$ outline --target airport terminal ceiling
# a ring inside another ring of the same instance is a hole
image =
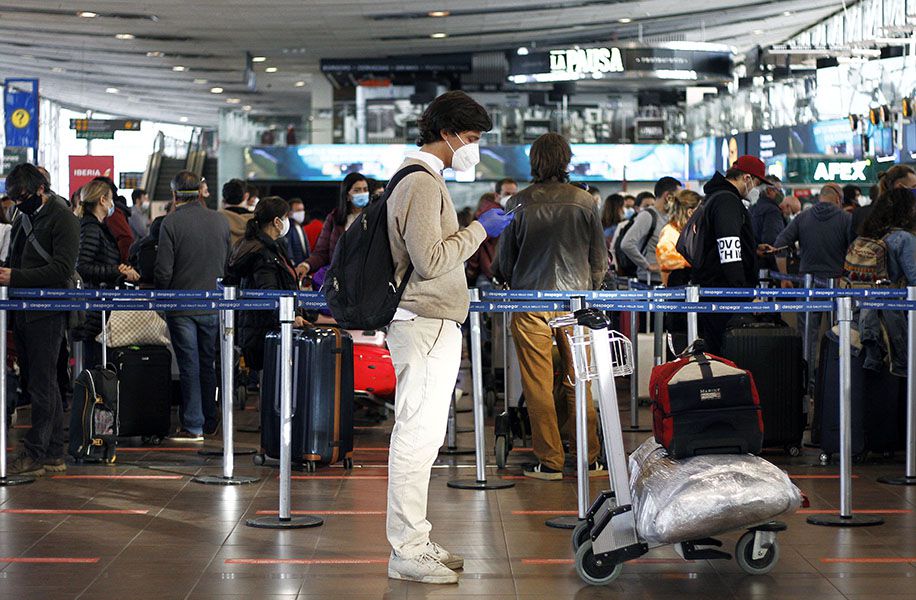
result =
[[[215,127],[220,109],[237,108],[263,115],[307,113],[317,80],[324,84],[318,61],[329,58],[422,57],[452,53],[511,52],[518,48],[545,49],[634,43],[709,42],[733,47],[739,55],[754,47],[776,45],[843,9],[837,0],[775,1],[712,0],[696,3],[659,0],[632,2],[609,0],[577,0],[557,3],[548,0],[400,2],[369,0],[246,1],[226,0],[123,2],[102,1],[64,2],[0,0],[0,72],[5,77],[40,77],[42,95],[77,109],[81,107],[132,117]]]

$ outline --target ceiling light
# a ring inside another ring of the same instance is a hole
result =
[[[112,87],[107,87],[105,91],[110,94],[118,94],[120,89]]]
[[[19,57],[25,60],[30,60],[34,59],[34,56],[30,54],[24,54]]]
[[[430,35],[431,38],[436,39],[441,39],[446,38],[448,34],[443,32],[438,32]]]
[[[131,40],[135,39],[135,35],[134,34],[126,33],[120,33],[115,35],[116,39],[123,40]]]
[[[208,80],[206,79],[202,79],[198,78],[193,80],[193,83],[199,85],[208,83]]]
[[[247,112],[252,110],[252,106],[250,105],[244,105],[242,108],[242,110]]]
[[[94,12],[88,11],[81,11],[77,13],[77,15],[82,18],[94,18],[98,17],[98,14]]]
[[[189,121],[188,117],[184,116],[183,116],[179,118],[179,119],[180,122],[185,123]]]
[[[268,58],[264,56],[255,56],[253,57],[252,58],[252,62],[257,63],[265,62]]]
[[[187,67],[179,65],[177,65],[172,67],[172,70],[176,72],[182,72],[187,70]]]
[[[529,51],[527,47],[522,46],[517,49],[517,55],[521,56],[525,56],[529,54]]]
[[[146,53],[146,57],[159,58],[163,57],[165,56],[164,52],[158,51],[150,51]]]
[[[787,11],[789,10],[782,12],[782,15],[788,17],[788,16],[792,16],[794,13],[791,11]]]
[[[226,101],[229,104],[240,104],[241,100],[238,98],[227,98]]]
[[[450,15],[450,11],[444,10],[439,10],[435,11],[431,11],[427,13],[429,17],[437,18],[446,17]]]
[[[267,67],[265,70],[266,73],[274,73],[278,71],[278,68],[276,67]]]
[[[305,81],[299,81],[295,82],[295,87],[304,87],[305,85]]]
[[[219,94],[223,93],[224,89],[221,87],[214,87],[210,89],[210,92],[214,94]]]
[[[756,29],[752,31],[753,35],[757,35],[758,36],[763,34],[764,32],[764,31],[760,29]]]
[[[61,73],[65,72],[65,69],[61,67],[53,67],[51,70],[56,73]]]
[[[622,24],[628,24],[632,22],[632,19],[630,18],[622,18],[618,19],[618,22]]]

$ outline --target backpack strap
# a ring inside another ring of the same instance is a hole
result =
[[[644,254],[644,253],[653,234],[656,227],[658,215],[654,209],[649,209],[648,211],[650,214],[652,220],[650,228],[646,236],[643,240],[641,244],[640,250],[640,254]]]
[[[46,263],[51,264],[53,261],[51,256],[38,241],[33,234],[33,229],[29,216],[23,213],[21,217],[22,226],[23,230],[26,235],[28,243],[30,243],[35,251],[39,254]]]
[[[419,172],[424,172],[431,175],[425,166],[414,164],[405,167],[396,172],[388,182],[380,202],[386,204],[395,187],[408,175]],[[412,262],[410,262],[397,291],[402,294],[414,270]]]

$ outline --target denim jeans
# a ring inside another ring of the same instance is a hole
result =
[[[27,375],[24,384],[31,400],[31,426],[24,438],[24,446],[29,455],[37,460],[62,458],[64,453],[63,409],[58,378],[58,357],[64,334],[65,317],[61,313],[27,323],[17,318],[14,325],[14,335],[22,372]]]
[[[218,422],[216,402],[215,398],[217,383],[215,365],[217,341],[219,333],[218,315],[198,315],[196,316],[169,316],[166,320],[179,368],[182,400],[180,415],[182,428],[196,434],[215,431]]]

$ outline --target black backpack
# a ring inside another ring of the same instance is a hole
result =
[[[622,243],[625,237],[634,224],[638,215],[634,215],[616,238],[614,249],[617,271],[619,275],[629,277],[637,276],[638,266],[622,249]],[[651,226],[648,233],[641,243],[639,249],[641,254],[644,254],[647,245],[654,232],[657,220],[657,215],[655,211],[649,210],[652,220]]]
[[[140,276],[139,283],[146,284],[153,284],[155,267],[158,253],[158,246],[159,242],[158,237],[148,236],[136,242],[131,248],[129,262],[137,271]]]
[[[410,165],[397,172],[388,183],[382,198],[368,206],[340,238],[322,288],[333,317],[342,328],[350,330],[376,330],[387,326],[393,318],[413,270],[410,264],[399,286],[395,284],[395,267],[389,244],[387,217],[387,201],[397,184],[407,175],[417,172],[427,172],[422,165]]]
[[[694,211],[681,232],[676,245],[676,251],[695,269],[699,268],[703,260],[706,247],[709,227],[705,215],[705,210],[709,203],[717,194],[713,194],[705,199]]]

